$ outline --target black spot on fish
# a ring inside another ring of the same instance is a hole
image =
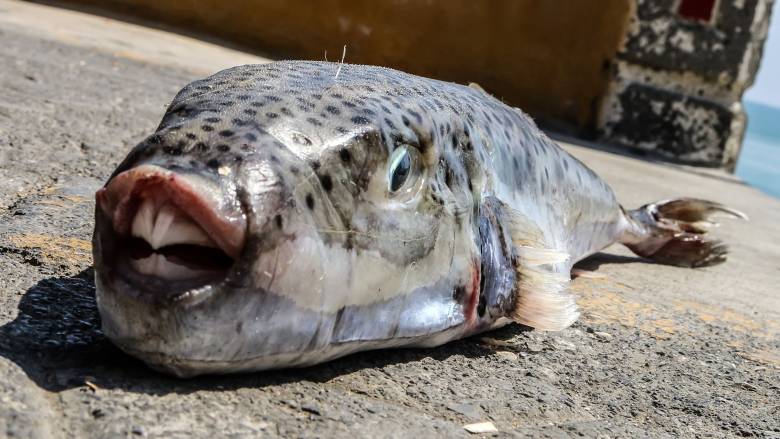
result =
[[[466,297],[466,288],[463,286],[458,286],[453,289],[453,291],[452,296],[454,301],[458,303],[465,303]]]
[[[250,116],[255,116],[257,113],[257,111],[253,109],[247,108],[248,109],[244,109],[243,112],[244,113]]]
[[[211,117],[204,119],[207,122],[213,123],[217,123],[221,122],[222,119],[217,117]]]
[[[314,160],[310,162],[310,165],[313,170],[317,171],[321,166],[320,162],[316,160]]]
[[[351,161],[351,154],[349,150],[345,148],[343,148],[339,150],[339,156],[342,161],[342,162],[347,163]]]
[[[203,131],[210,132],[214,130],[214,129],[211,125],[207,125],[205,124],[201,126],[201,128]]]
[[[453,173],[450,167],[446,166],[446,164],[444,165],[445,169],[445,184],[448,188],[452,189],[452,184],[454,177]]]
[[[253,133],[246,133],[244,136],[245,138],[251,142],[253,142],[257,140],[257,136]]]
[[[234,132],[230,130],[223,130],[218,133],[218,134],[223,137],[230,137],[234,135]]]
[[[278,114],[271,112],[267,112],[266,115],[269,118],[273,119],[278,117]]]
[[[191,140],[193,140],[197,139],[197,135],[193,133],[187,133],[186,132],[185,137]]]
[[[402,115],[402,121],[405,126],[409,126],[411,122],[410,121],[405,115]]]
[[[326,192],[330,192],[333,188],[333,184],[332,180],[330,176],[326,174],[327,175],[324,175],[320,176],[320,181],[323,188]]]
[[[334,115],[338,115],[340,114],[340,110],[335,106],[331,105],[329,105],[326,107],[326,111]]]
[[[323,125],[322,123],[319,119],[312,117],[310,117],[306,119],[309,123],[315,126],[319,126],[318,127]]]
[[[314,199],[312,195],[313,194],[308,193],[305,198],[305,201],[307,206],[311,211],[314,207]]]
[[[177,145],[175,146],[167,146],[163,147],[163,152],[170,155],[178,155],[182,154],[183,150],[181,146]]]
[[[274,220],[275,224],[278,229],[282,229],[283,225],[283,221],[282,216],[277,214],[274,218]]]
[[[205,152],[209,150],[210,148],[206,143],[202,142],[197,142],[196,144],[195,142],[194,148],[198,150],[198,151]]]
[[[352,122],[357,125],[365,125],[371,122],[366,118],[362,116],[355,116],[351,118]]]
[[[205,164],[209,167],[215,169],[219,167],[220,166],[220,162],[216,159],[211,159]]]

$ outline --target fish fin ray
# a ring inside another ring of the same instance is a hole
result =
[[[517,259],[516,267],[517,277],[515,288],[515,304],[509,315],[514,321],[537,329],[555,331],[564,329],[574,323],[580,315],[576,302],[569,289],[570,277],[570,256],[567,252],[556,249],[547,243],[544,235],[540,228],[529,218],[505,205],[510,231]]]
[[[748,220],[747,215],[716,202],[692,198],[680,198],[651,203],[634,210],[626,212],[627,227],[620,241],[638,255],[652,259],[663,264],[694,268],[722,263],[727,259],[728,248],[724,243],[707,235],[708,230],[718,225],[713,219],[717,215]]]

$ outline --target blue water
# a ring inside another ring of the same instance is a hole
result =
[[[736,169],[736,174],[748,183],[780,199],[780,108],[773,107],[758,103],[749,101],[744,103],[748,116],[748,126]]]

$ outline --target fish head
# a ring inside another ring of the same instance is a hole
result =
[[[468,128],[452,109],[432,111],[410,76],[384,69],[321,63],[290,62],[230,69],[186,86],[171,104],[157,132],[137,146],[98,193],[94,247],[99,307],[105,334],[120,347],[157,368],[183,376],[314,364],[359,350],[406,345],[434,346],[462,334],[476,324],[480,281],[479,223],[476,206],[485,181],[477,166],[468,161]]]

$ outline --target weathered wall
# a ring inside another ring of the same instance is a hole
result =
[[[740,100],[744,91],[752,82],[758,68],[772,4],[771,0],[715,0],[711,20],[696,20],[684,17],[678,11],[682,0],[638,0],[636,12],[622,51],[618,54],[614,69],[614,80],[605,99],[599,126],[604,139],[635,149],[650,151],[670,159],[687,163],[731,169],[735,166],[745,127],[745,116]]]
[[[429,0],[425,1],[403,0],[232,0],[70,0],[70,4],[89,4],[107,10],[142,16],[223,37],[277,57],[316,59],[338,60],[346,43],[348,62],[384,65],[420,74],[463,83],[476,82],[498,97],[529,112],[544,124],[579,130],[593,128],[610,78],[609,66],[623,38],[632,6],[632,0],[567,0],[566,6],[546,0]]]

